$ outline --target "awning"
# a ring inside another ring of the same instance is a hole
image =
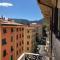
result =
[[[56,5],[56,0],[38,0],[38,3],[40,7],[45,18],[50,18],[52,14],[52,8],[56,6],[55,3]]]

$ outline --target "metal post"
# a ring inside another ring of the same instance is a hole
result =
[[[54,14],[54,8],[52,8],[52,18],[50,24],[51,22],[51,55],[50,60],[52,60],[52,48],[53,50],[52,42],[53,38],[52,40],[53,36],[53,26]],[[58,0],[56,0],[56,7],[57,9]]]
[[[53,27],[53,7],[52,10],[52,16],[50,22],[51,26],[50,24],[51,33],[50,31],[51,35],[51,40],[50,44],[51,48],[50,46],[51,50],[50,48],[51,57],[50,55],[50,60],[52,60],[52,39]]]

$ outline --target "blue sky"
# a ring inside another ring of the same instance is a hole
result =
[[[37,0],[9,0],[3,1],[5,0],[0,0],[0,2],[4,2],[8,1],[10,3],[14,5],[8,7],[4,6],[0,6],[0,17],[2,15],[6,17],[12,18],[23,19],[34,20],[38,20],[43,18],[43,16],[37,2]]]

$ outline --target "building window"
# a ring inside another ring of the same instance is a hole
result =
[[[22,28],[22,32],[24,29],[25,28]]]
[[[10,60],[13,60],[13,55],[11,55],[10,58]]]
[[[11,36],[11,42],[13,42],[13,36]]]
[[[3,53],[3,57],[7,56],[6,55],[6,50],[4,50]]]
[[[6,39],[4,39],[6,38],[2,39],[2,45],[6,45]]]
[[[29,40],[30,36],[30,35],[28,35],[27,37]]]
[[[18,48],[18,44],[17,42],[17,46]]]
[[[18,39],[18,34],[16,37],[17,41]]]
[[[13,46],[11,46],[11,53],[13,50]]]
[[[60,32],[60,9],[58,9],[58,29]]]
[[[27,50],[29,50],[29,47],[27,47]]]
[[[11,32],[13,32],[13,28],[11,28]]]
[[[18,33],[18,28],[16,29],[17,31]]]
[[[27,45],[29,45],[29,41],[27,41]]]
[[[7,32],[5,27],[4,29],[3,27],[3,33],[6,33]]]
[[[18,52],[17,50],[17,54],[18,56]]]
[[[27,33],[29,33],[29,30],[27,30]]]

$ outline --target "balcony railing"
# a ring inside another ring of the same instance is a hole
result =
[[[50,58],[47,56],[43,56],[39,54],[29,53],[24,53],[16,60],[45,60]]]

